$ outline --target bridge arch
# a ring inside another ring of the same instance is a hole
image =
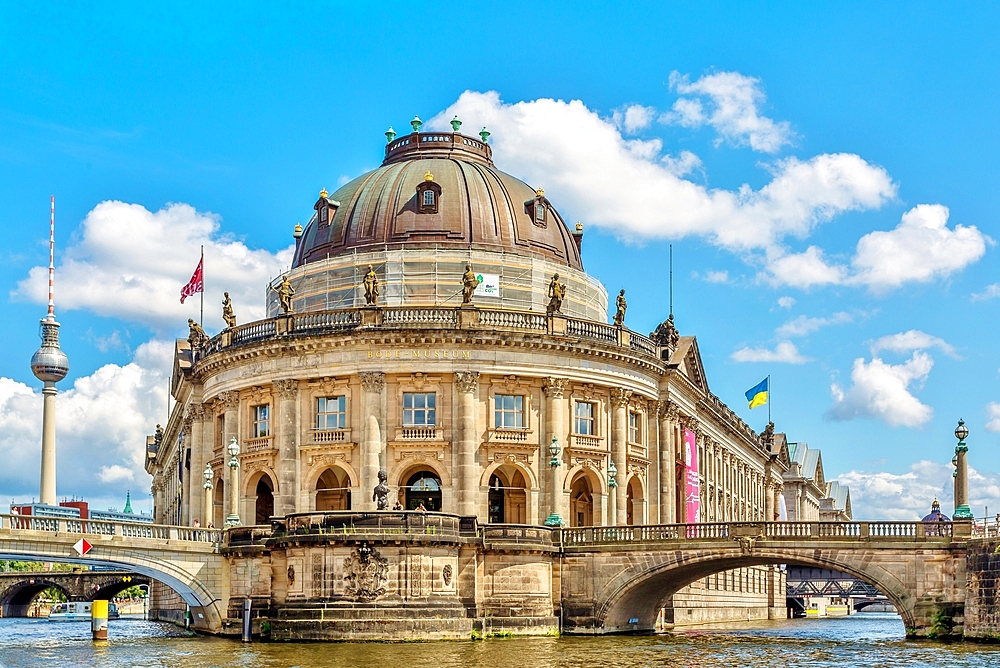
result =
[[[41,593],[50,588],[58,590],[69,600],[80,600],[60,583],[47,579],[44,573],[37,573],[25,572],[26,580],[7,589],[0,598],[0,609],[4,618],[13,617],[26,617],[31,604]]]
[[[731,548],[682,553],[676,550],[650,551],[622,570],[606,584],[594,605],[593,622],[595,627],[611,633],[620,632],[653,631],[659,610],[669,597],[685,586],[713,574],[734,569],[756,566],[789,564],[833,569],[848,573],[880,590],[896,608],[908,630],[916,626],[913,595],[895,570],[857,553],[843,556],[837,550],[791,549],[776,547],[754,548],[748,553],[736,545]],[[786,593],[782,591],[779,595],[783,606]]]

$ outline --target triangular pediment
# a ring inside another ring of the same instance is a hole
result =
[[[698,347],[696,337],[680,337],[677,347],[670,359],[670,364],[683,374],[697,387],[707,395],[709,390],[703,364]]]

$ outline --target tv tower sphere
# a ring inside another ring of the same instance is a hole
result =
[[[36,378],[46,383],[55,383],[65,378],[69,370],[68,356],[59,348],[58,335],[59,323],[43,319],[41,323],[42,333],[42,345],[34,354],[31,360],[31,369]]]

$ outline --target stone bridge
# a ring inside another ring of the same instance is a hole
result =
[[[967,573],[967,549],[984,542],[972,538],[972,523],[866,522],[826,523],[792,522],[569,528],[477,524],[476,518],[439,513],[346,511],[274,517],[272,526],[245,527],[224,531],[123,523],[0,515],[0,559],[20,559],[118,567],[163,583],[179,595],[180,611],[190,605],[194,627],[213,633],[236,632],[243,598],[249,598],[274,639],[371,639],[466,638],[474,631],[589,634],[653,632],[660,608],[682,587],[714,573],[751,566],[788,564],[839,570],[877,587],[896,606],[910,637],[960,636],[966,628],[966,599],[982,608],[977,587],[993,587],[994,580]],[[84,557],[71,546],[84,535],[95,547]],[[774,591],[773,607],[784,608],[784,589]]]
[[[101,571],[64,572],[21,572],[0,574],[0,617],[25,617],[32,602],[37,595],[49,588],[54,588],[60,591],[71,601],[110,600],[129,587],[150,584],[150,578],[125,571]]]
[[[798,565],[840,570],[876,587],[888,597],[902,617],[909,637],[961,635],[966,597],[966,543],[971,537],[972,523],[936,524],[893,522],[856,522],[836,523],[782,522],[772,523],[718,524],[562,529],[562,592],[563,632],[574,633],[653,632],[658,611],[666,599],[686,584],[724,570],[770,564]]]
[[[178,594],[191,609],[193,626],[204,631],[219,632],[225,614],[222,606],[229,597],[228,570],[217,549],[223,537],[220,531],[113,521],[82,520],[12,515],[0,515],[0,559],[39,561],[110,567],[135,573],[165,584]],[[83,537],[94,546],[86,556],[79,555],[73,547]]]

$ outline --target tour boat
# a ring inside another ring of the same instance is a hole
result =
[[[90,620],[91,616],[91,602],[66,602],[54,605],[48,617],[49,621],[81,621]]]

